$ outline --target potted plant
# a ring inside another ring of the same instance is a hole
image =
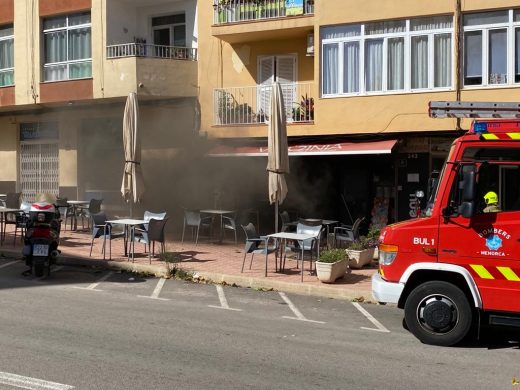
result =
[[[337,248],[335,249],[331,249],[321,252],[319,258],[316,262],[316,270],[318,279],[324,283],[333,283],[337,279],[342,277],[348,271],[348,258],[345,250]]]
[[[365,237],[361,237],[361,238],[349,244],[346,250],[346,252],[349,258],[349,266],[352,268],[359,269],[366,265],[371,263],[374,255],[375,247],[370,247],[369,240]]]
[[[381,229],[375,226],[371,226],[369,230],[366,237],[368,241],[368,247],[370,248],[374,248],[373,259],[377,259],[378,257],[378,248],[380,232]]]
[[[297,106],[293,110],[293,121],[314,121],[314,100],[312,97],[308,98],[307,93],[304,97],[302,94],[302,99],[300,103],[297,103]]]

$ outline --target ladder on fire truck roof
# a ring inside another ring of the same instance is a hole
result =
[[[431,101],[429,104],[429,116],[432,118],[520,118],[520,103],[511,103],[507,102],[503,103],[491,102],[474,102],[454,101],[450,102],[446,101]]]

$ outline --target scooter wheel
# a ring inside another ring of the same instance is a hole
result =
[[[45,265],[43,264],[35,264],[33,268],[34,269],[34,273],[36,277],[42,277],[44,274],[45,269]]]

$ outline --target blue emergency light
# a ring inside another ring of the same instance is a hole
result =
[[[475,122],[473,127],[474,133],[479,134],[486,133],[488,127],[486,122]]]

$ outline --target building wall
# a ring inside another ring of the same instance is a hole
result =
[[[12,22],[14,18],[14,0],[0,0],[0,24],[3,24],[12,23]]]
[[[333,25],[436,15],[454,15],[456,2],[452,0],[441,0],[433,2],[418,2],[414,0],[354,0],[335,2],[315,1],[314,30],[315,57],[305,57],[304,52],[306,45],[303,39],[290,38],[292,45],[287,46],[289,31],[280,32],[277,38],[266,41],[246,41],[231,45],[225,41],[240,41],[241,35],[249,37],[245,32],[249,26],[256,29],[260,23],[273,23],[260,21],[240,23],[244,30],[231,37],[220,39],[212,35],[213,10],[211,1],[205,0],[199,6],[200,55],[199,70],[200,98],[202,110],[202,131],[215,138],[266,137],[266,125],[238,126],[215,126],[213,122],[213,89],[254,85],[256,56],[264,50],[275,52],[299,52],[299,75],[311,73],[311,77],[304,77],[298,81],[311,80],[314,84],[313,92],[315,112],[314,123],[305,125],[291,124],[287,127],[289,136],[322,135],[387,134],[454,130],[456,125],[455,120],[432,119],[428,117],[428,102],[434,100],[456,100],[455,88],[445,91],[402,92],[390,94],[373,94],[365,96],[331,97],[324,98],[320,96],[320,27]],[[463,90],[461,98],[474,100],[511,101],[518,100],[515,93],[519,88],[489,88]],[[482,0],[468,0],[462,2],[462,12],[520,7],[519,1]],[[250,63],[237,73],[235,59],[244,57],[245,52]],[[455,58],[453,58],[453,84],[455,87]]]
[[[16,176],[17,168],[17,152],[18,146],[17,127],[14,118],[5,116],[0,118],[0,165],[3,169],[0,169],[0,191],[11,192],[16,189],[17,174]]]

